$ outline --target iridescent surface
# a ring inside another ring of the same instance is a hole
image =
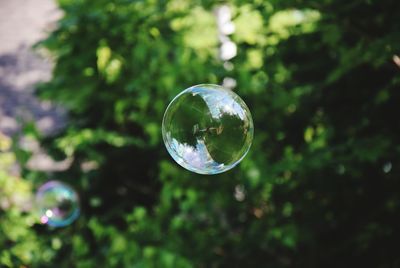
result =
[[[244,157],[248,151],[251,145],[253,137],[253,122],[249,109],[240,97],[235,93],[220,86],[204,84],[191,87],[185,90],[175,97],[169,105],[164,115],[162,127],[162,131],[164,142],[168,151],[175,161],[183,167],[191,171],[201,174],[216,174],[229,170],[238,164]]]
[[[68,225],[74,221],[79,215],[80,211],[79,204],[79,198],[76,192],[69,186],[64,183],[57,181],[49,181],[41,186],[38,190],[36,194],[36,206],[40,215],[40,219],[41,223],[46,224],[50,226],[57,227],[62,227]]]

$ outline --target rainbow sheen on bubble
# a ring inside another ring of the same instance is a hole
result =
[[[233,168],[245,157],[252,143],[254,130],[252,117],[248,107],[240,97],[232,91],[217,85],[207,84],[202,84],[186,89],[174,98],[166,109],[163,120],[162,127],[162,133],[164,142],[168,152],[177,163],[183,167],[193,172],[201,174],[216,174],[224,172]]]
[[[74,189],[68,185],[62,182],[53,180],[46,183],[41,186],[36,193],[35,204],[39,214],[41,223],[46,224],[53,227],[61,227],[66,226],[70,224],[79,217],[80,211],[79,199],[78,195]]]

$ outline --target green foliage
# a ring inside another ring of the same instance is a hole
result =
[[[226,71],[217,59],[218,43],[212,11],[213,1],[195,1],[61,0],[60,4],[65,13],[56,30],[42,43],[57,57],[53,79],[38,90],[41,97],[60,102],[70,110],[69,126],[56,137],[47,138],[42,141],[56,157],[74,157],[70,170],[51,175],[67,181],[78,189],[82,198],[82,216],[71,226],[56,231],[36,224],[16,204],[13,209],[2,209],[0,263],[6,266],[57,267],[199,267],[396,267],[400,265],[397,244],[400,236],[399,221],[400,128],[397,117],[400,113],[399,70],[391,58],[400,51],[399,2],[394,0],[374,1],[255,1],[251,3],[239,0],[231,2],[237,30],[232,38],[238,45],[238,56],[233,59],[234,70]],[[200,176],[184,170],[173,162],[162,145],[160,128],[163,113],[169,101],[183,88],[202,83],[219,83],[227,75],[237,78],[237,93],[242,96],[252,111],[255,124],[255,139],[250,153],[236,169],[216,176]],[[25,171],[26,180],[19,180],[14,192],[22,195],[30,189],[32,174]],[[9,181],[3,173],[0,177],[1,185]],[[91,162],[93,169],[82,168]],[[36,187],[40,180],[32,179]]]
[[[5,266],[12,267],[29,263],[36,263],[43,260],[40,249],[41,243],[37,238],[37,234],[31,229],[35,222],[35,216],[29,212],[32,208],[32,184],[12,174],[13,166],[16,160],[16,155],[10,151],[12,144],[11,139],[0,133],[0,214],[1,218],[0,227],[0,243],[2,246],[0,253],[0,263]]]

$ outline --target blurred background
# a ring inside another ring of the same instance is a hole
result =
[[[400,2],[396,0],[306,0],[207,1],[183,0],[0,0],[0,267],[388,267],[400,267],[398,244],[400,237],[400,120]],[[233,170],[214,176],[203,176],[181,169],[168,154],[160,136],[162,116],[170,100],[183,89],[201,83],[223,84],[240,95],[252,111],[255,127],[254,141],[248,156]],[[55,178],[74,187],[80,195],[81,215],[74,223],[62,228],[54,228],[41,224],[32,202],[34,194],[40,185]]]

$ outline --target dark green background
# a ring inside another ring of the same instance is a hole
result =
[[[228,73],[217,58],[218,44],[213,9],[216,1],[59,0],[65,15],[54,32],[40,45],[49,48],[56,61],[53,80],[39,87],[38,94],[43,98],[59,102],[69,109],[69,125],[55,137],[39,138],[55,159],[74,158],[71,168],[64,172],[46,174],[23,170],[22,179],[13,178],[2,170],[0,174],[1,195],[24,197],[49,178],[67,181],[79,191],[82,201],[82,216],[68,228],[53,229],[33,223],[37,219],[16,201],[7,209],[0,210],[0,263],[7,267],[386,267],[399,267],[400,216],[399,176],[400,172],[400,86],[400,69],[393,60],[394,55],[400,55],[400,0],[308,1],[299,0],[231,1],[236,31],[232,38],[238,44],[238,55],[232,61],[235,68]],[[184,88],[201,83],[220,83],[225,75],[237,78],[236,90],[251,109],[255,125],[255,136],[251,151],[238,167],[221,175],[202,176],[183,170],[167,154],[161,139],[161,119],[168,102]],[[28,156],[20,148],[14,148],[17,159],[23,162]],[[98,167],[90,171],[81,169],[81,164],[88,162]],[[9,163],[13,155],[2,153],[1,163]]]

